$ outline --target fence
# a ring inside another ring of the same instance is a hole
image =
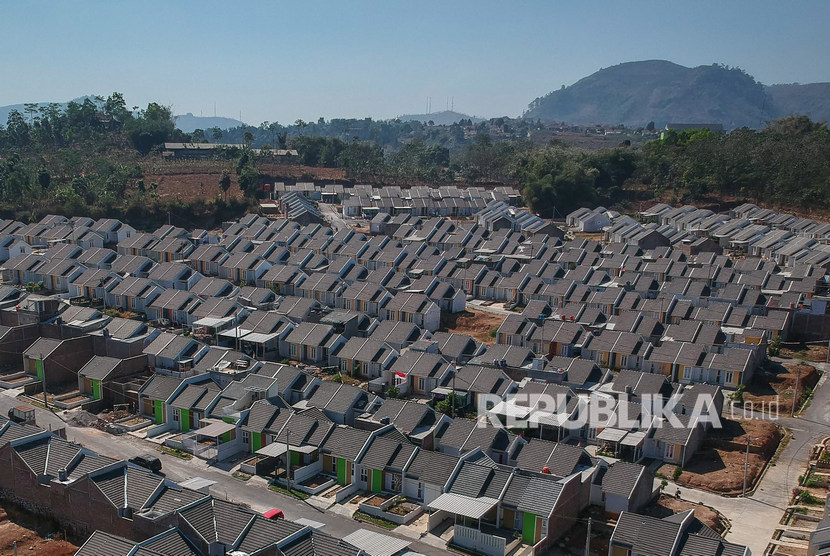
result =
[[[454,530],[453,544],[489,556],[504,556],[506,552],[506,539],[501,537],[485,533],[473,528],[456,524]]]

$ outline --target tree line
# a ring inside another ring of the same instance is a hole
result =
[[[520,189],[526,205],[542,215],[565,214],[580,206],[625,207],[635,189],[640,197],[656,196],[676,203],[727,198],[803,208],[830,209],[830,135],[826,125],[800,115],[772,121],[763,130],[740,129],[724,134],[706,130],[666,131],[661,138],[633,148],[627,141],[611,149],[587,150],[554,140],[540,146],[528,140],[528,130],[541,124],[530,121],[502,118],[479,122],[465,121],[444,127],[417,122],[332,119],[286,126],[266,122],[258,128],[248,126],[231,130],[198,130],[188,135],[177,129],[170,108],[154,103],[128,108],[120,92],[106,98],[93,97],[61,106],[26,104],[24,112],[12,111],[5,125],[0,125],[0,211],[6,213],[58,210],[74,214],[101,214],[128,209],[145,210],[161,206],[154,183],[145,183],[141,165],[166,141],[237,142],[242,145],[221,151],[229,166],[214,186],[221,201],[231,186],[230,172],[235,172],[240,189],[249,197],[259,196],[264,178],[260,170],[270,148],[295,148],[301,164],[311,167],[342,168],[350,180],[381,184],[516,184]]]

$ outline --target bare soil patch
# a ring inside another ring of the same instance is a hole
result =
[[[443,320],[441,330],[444,331],[464,334],[468,334],[476,340],[491,346],[496,340],[493,330],[498,328],[503,322],[505,317],[500,315],[468,309],[460,313],[450,314],[441,316]]]
[[[687,486],[715,492],[719,494],[736,494],[742,491],[746,457],[745,448],[748,436],[750,440],[750,450],[747,474],[747,489],[751,488],[779,445],[782,437],[780,432],[773,422],[757,420],[723,420],[723,429],[715,429],[685,468],[676,482],[682,486]],[[667,464],[658,469],[659,474],[666,477],[673,477],[676,465]]]
[[[386,497],[384,497],[379,495],[375,495],[362,502],[370,506],[379,507],[386,501]]]
[[[814,366],[795,362],[780,364],[768,362],[765,372],[757,372],[749,386],[744,394],[744,403],[751,402],[758,408],[762,403],[766,406],[777,401],[780,405],[780,411],[787,412],[791,409],[796,385],[798,381],[799,396],[802,402],[817,383],[820,377]]]
[[[0,507],[0,556],[14,556],[14,544],[16,540],[19,554],[29,554],[37,556],[71,556],[78,550],[77,546],[65,540],[57,540],[64,535],[52,530],[49,524],[33,515],[12,509],[7,510]]]
[[[685,500],[662,494],[655,502],[643,509],[642,513],[651,516],[661,518],[677,513],[686,511],[690,509],[694,510],[694,515],[705,524],[722,534],[726,529],[727,523],[724,517],[713,508],[700,504],[690,502]]]
[[[802,358],[806,361],[811,362],[826,362],[827,358],[828,346],[824,343],[819,345],[817,344],[806,345],[808,344],[783,344],[780,351],[780,356],[797,359]]]

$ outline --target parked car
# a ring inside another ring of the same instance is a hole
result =
[[[268,519],[274,520],[285,519],[284,514],[282,510],[278,509],[272,509],[263,513],[263,516]]]
[[[129,462],[157,473],[161,471],[162,465],[160,459],[152,454],[147,453],[132,457],[128,460]]]

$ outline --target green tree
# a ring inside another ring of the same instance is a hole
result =
[[[231,184],[231,178],[229,173],[225,170],[223,170],[222,174],[219,181],[219,185],[223,195],[223,199],[227,200],[227,192],[229,191]]]

